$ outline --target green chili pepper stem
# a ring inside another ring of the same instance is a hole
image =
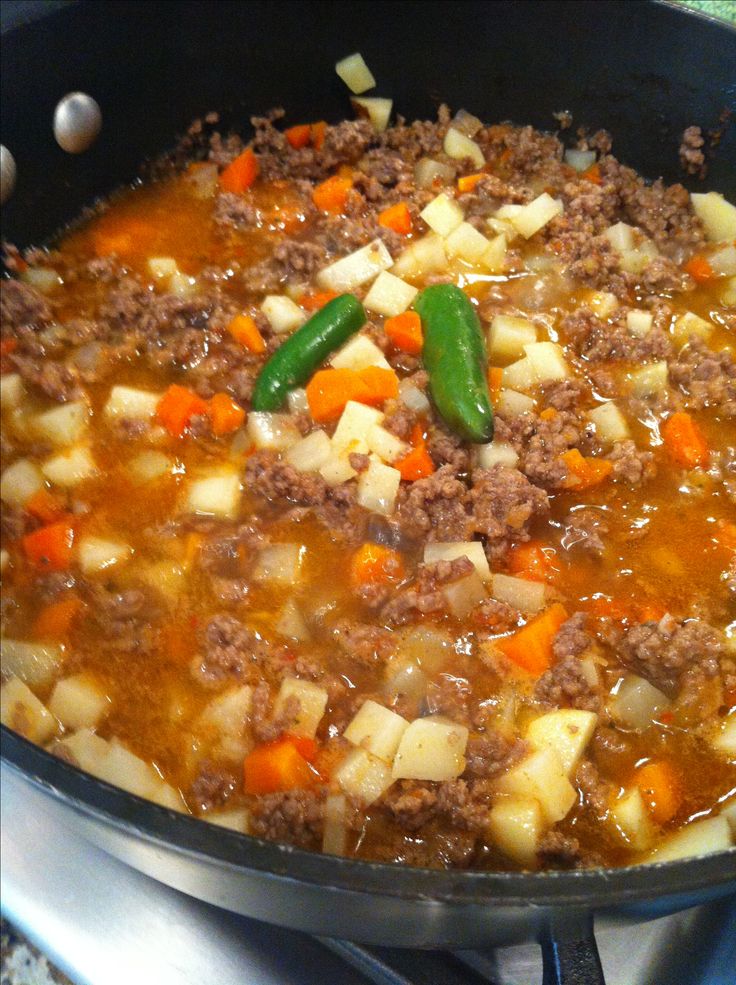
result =
[[[256,411],[276,411],[282,406],[289,391],[304,384],[329,355],[342,345],[366,323],[366,315],[362,303],[351,294],[344,294],[330,301],[280,346],[263,367],[256,381],[252,399],[252,408]]]

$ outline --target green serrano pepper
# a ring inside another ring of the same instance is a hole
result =
[[[366,323],[365,311],[360,301],[351,294],[343,294],[330,301],[279,347],[263,367],[256,381],[252,401],[253,411],[275,411],[281,407],[289,391],[305,383],[326,358]]]
[[[493,412],[486,374],[487,362],[484,340],[479,320],[472,305],[462,290],[454,285],[441,284],[430,286],[421,292],[414,306],[422,320],[424,332],[423,361],[429,376],[430,391],[438,411],[450,428],[461,437],[473,443],[486,443],[492,440],[494,429]]]

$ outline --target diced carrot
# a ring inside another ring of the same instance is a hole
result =
[[[325,212],[336,214],[343,212],[347,201],[348,194],[353,184],[352,178],[341,177],[340,175],[333,175],[314,188],[312,195],[314,203],[319,209]]]
[[[423,346],[423,331],[420,317],[416,311],[406,311],[401,314],[388,318],[384,324],[384,331],[395,347],[400,350],[416,356],[421,353]]]
[[[259,164],[254,152],[251,148],[247,148],[227,166],[219,176],[220,187],[225,191],[238,194],[247,190],[255,181],[259,171]]]
[[[208,413],[208,404],[194,392],[180,385],[172,384],[164,394],[157,406],[156,415],[159,422],[175,437],[181,436],[194,416]]]
[[[254,354],[262,354],[266,348],[265,342],[253,318],[247,315],[239,314],[232,319],[228,326],[228,330],[234,339]]]
[[[368,390],[368,396],[361,401],[372,406],[379,406],[389,399],[397,399],[399,391],[399,382],[398,377],[394,370],[376,366],[369,366],[359,371],[358,375]]]
[[[310,412],[314,420],[321,423],[337,420],[344,409],[347,402],[351,400],[366,402],[370,394],[368,387],[357,372],[351,369],[335,369],[319,370],[305,387]]]
[[[29,513],[45,524],[49,524],[60,519],[65,514],[66,510],[65,505],[49,490],[42,488],[35,493],[25,504],[24,508]]]
[[[495,405],[498,401],[502,385],[503,375],[503,368],[491,366],[488,370],[487,378],[492,402]]]
[[[413,229],[413,225],[411,215],[408,206],[405,202],[400,202],[379,213],[377,221],[381,225],[390,229],[400,235],[409,235]]]
[[[676,814],[682,801],[681,782],[677,773],[671,763],[665,760],[654,760],[640,767],[636,771],[634,779],[651,814],[654,821],[658,824],[667,824]]]
[[[560,571],[560,567],[557,561],[557,552],[553,547],[546,545],[539,541],[531,540],[525,543],[521,543],[512,548],[507,556],[507,564],[510,572],[530,580],[543,582],[552,580]]]
[[[411,436],[412,450],[405,456],[393,464],[401,472],[401,478],[406,481],[413,481],[430,476],[435,472],[435,466],[426,446],[426,441],[421,427],[418,423],[414,428]]]
[[[290,732],[286,732],[283,737],[292,742],[301,756],[311,763],[315,758],[319,749],[317,742],[312,738],[308,736],[294,734]]]
[[[145,252],[152,247],[157,234],[155,226],[135,216],[122,216],[111,213],[102,218],[93,230],[92,238],[95,251],[98,256],[107,256],[113,254],[121,256],[126,256],[140,252]]]
[[[310,127],[312,144],[316,150],[321,150],[325,140],[327,125],[326,121],[319,121],[310,125]]]
[[[298,304],[307,311],[315,311],[319,310],[336,297],[338,296],[335,292],[329,291],[310,294],[306,294],[301,296],[298,300]]]
[[[599,165],[598,163],[594,163],[581,174],[581,178],[594,184],[601,185],[603,181]]]
[[[732,551],[736,551],[736,524],[722,519],[716,522],[716,531],[713,537],[718,546],[725,548]]]
[[[247,794],[264,794],[308,787],[316,777],[307,760],[299,751],[293,737],[286,737],[258,746],[244,759],[244,789]]]
[[[499,156],[496,163],[500,165],[504,165],[509,162],[512,156],[512,152],[511,148],[507,147],[503,151]]]
[[[667,607],[660,602],[652,601],[648,601],[635,606],[636,618],[638,622],[658,622],[667,614]]]
[[[582,490],[591,488],[600,484],[610,476],[613,470],[613,464],[609,460],[592,457],[583,457],[577,449],[572,449],[561,456],[568,469],[568,475],[564,481],[564,488],[572,490]]]
[[[284,134],[291,147],[298,149],[305,147],[310,142],[312,129],[309,124],[291,126],[285,130]]]
[[[22,543],[25,554],[29,561],[37,567],[47,570],[64,570],[70,566],[74,539],[74,531],[67,519],[45,526],[23,537]]]
[[[706,258],[701,255],[695,255],[684,266],[684,270],[698,283],[707,283],[715,277],[715,272]]]
[[[671,458],[679,465],[685,468],[705,467],[709,460],[709,450],[707,442],[699,427],[690,415],[684,412],[676,412],[667,419],[661,429],[664,444]]]
[[[350,579],[353,586],[357,588],[362,586],[376,584],[387,584],[401,579],[404,574],[404,568],[402,556],[399,552],[378,544],[366,542],[354,554],[350,563]]]
[[[628,621],[632,616],[632,607],[621,600],[609,597],[598,596],[592,599],[590,605],[590,611],[597,619],[611,619],[617,622]]]
[[[6,373],[11,371],[13,367],[8,357],[14,352],[17,347],[17,340],[12,338],[0,340],[0,373]]]
[[[487,177],[487,172],[481,172],[473,174],[459,177],[457,181],[457,189],[459,194],[467,193],[473,190],[480,181]]]
[[[216,394],[210,399],[208,412],[213,432],[217,436],[233,433],[241,426],[245,418],[245,411],[235,400],[226,393],[222,392]]]
[[[69,635],[72,624],[84,607],[82,600],[74,593],[70,593],[60,601],[49,605],[41,611],[34,624],[31,633],[34,638],[44,640],[64,641]]]
[[[556,417],[558,413],[556,409],[552,407],[546,407],[539,415],[540,419],[547,421],[551,421]]]
[[[555,635],[568,617],[566,610],[560,603],[553,603],[549,608],[531,620],[513,635],[499,640],[494,643],[506,657],[531,674],[539,676],[551,666],[553,654],[552,645]]]

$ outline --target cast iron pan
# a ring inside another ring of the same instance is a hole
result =
[[[395,110],[410,119],[432,117],[440,101],[467,108],[488,121],[507,119],[553,130],[553,111],[571,110],[576,126],[605,127],[614,135],[614,154],[648,177],[683,181],[676,156],[681,132],[691,123],[717,130],[725,109],[736,107],[736,31],[721,23],[664,2],[595,2],[214,3],[96,2],[2,4],[2,141],[17,159],[17,187],[2,213],[4,237],[22,247],[45,242],[97,198],[136,179],[141,162],[165,151],[194,118],[217,108],[224,124],[247,134],[249,115],[284,105],[289,124],[317,118],[338,120],[350,112],[345,89],[332,70],[337,58],[360,49],[379,81],[378,93],[394,98]],[[68,820],[111,851],[170,884],[238,911],[316,933],[410,946],[474,946],[533,937],[543,941],[546,983],[603,981],[591,935],[592,914],[613,911],[638,920],[721,896],[736,890],[736,849],[714,856],[643,868],[528,874],[427,871],[364,863],[307,853],[225,831],[152,805],[85,775],[3,728],[3,756],[9,764],[64,805]],[[52,139],[51,119],[58,99],[76,89],[93,95],[103,109],[102,133],[89,152],[76,156],[65,154]],[[736,126],[726,130],[710,161],[706,186],[736,200]]]

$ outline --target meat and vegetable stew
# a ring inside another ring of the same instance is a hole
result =
[[[736,208],[717,194],[647,183],[613,156],[607,132],[547,133],[440,110],[437,121],[389,124],[389,101],[358,97],[356,121],[284,124],[280,110],[254,120],[252,141],[219,134],[215,115],[195,124],[179,148],[141,184],[101,206],[48,250],[8,251],[2,298],[2,722],[81,768],[150,800],[239,831],[334,854],[432,867],[525,869],[627,864],[728,848],[736,821]],[[691,130],[682,151],[685,163],[703,165],[702,138]],[[358,92],[365,66],[354,57],[340,71]]]

